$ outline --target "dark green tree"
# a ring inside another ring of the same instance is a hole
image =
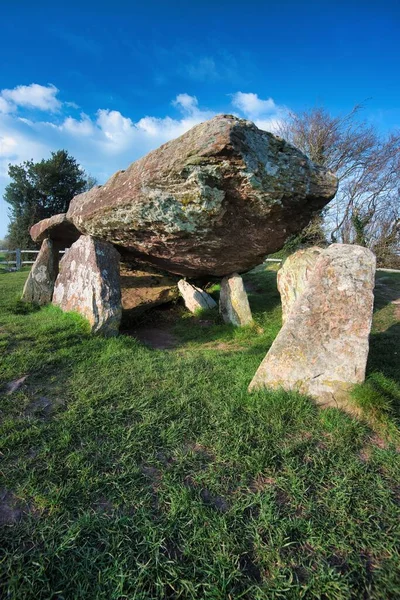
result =
[[[12,248],[18,247],[28,249],[36,246],[30,238],[29,229],[35,223],[56,214],[66,212],[72,199],[76,195],[89,189],[95,184],[94,179],[86,174],[73,157],[64,150],[60,150],[52,153],[49,159],[35,163],[31,160],[18,165],[9,165],[9,175],[12,181],[5,189],[4,199],[11,207],[9,212],[10,222],[8,236],[8,246]]]

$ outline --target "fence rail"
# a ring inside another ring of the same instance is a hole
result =
[[[0,266],[3,265],[7,266],[14,265],[16,270],[20,270],[24,265],[30,265],[34,264],[35,260],[23,260],[23,255],[28,254],[32,254],[37,255],[39,252],[39,250],[26,250],[22,249],[8,250],[4,250],[0,249],[0,255],[15,255],[15,260],[0,260]],[[66,251],[65,250],[59,252],[62,254]]]

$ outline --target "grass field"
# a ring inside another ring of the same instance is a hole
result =
[[[248,384],[280,328],[280,307],[274,271],[261,268],[245,277],[257,326],[240,330],[223,325],[213,313],[191,316],[180,307],[155,312],[139,325],[167,331],[174,342],[169,350],[153,350],[128,335],[106,340],[90,336],[85,322],[76,315],[64,314],[51,305],[38,311],[17,301],[27,272],[0,274],[0,417],[1,421],[0,510],[0,597],[15,600],[74,600],[78,599],[133,600],[181,598],[218,600],[235,599],[387,599],[400,597],[400,471],[398,425],[400,398],[400,339],[399,306],[393,303],[400,294],[400,275],[384,273],[379,275],[367,382],[356,390],[354,400],[363,406],[368,422],[360,422],[335,409],[320,411],[307,397],[280,392],[247,393]],[[25,377],[12,392],[8,385]]]

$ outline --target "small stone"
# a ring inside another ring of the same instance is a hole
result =
[[[58,273],[59,255],[59,246],[49,239],[45,239],[42,243],[41,248],[35,262],[32,267],[25,284],[22,295],[22,300],[40,305],[44,305],[50,303],[52,299],[56,278]]]
[[[110,244],[93,238],[89,236],[81,236],[66,253],[60,262],[60,272],[56,281],[53,297],[53,304],[60,307],[64,312],[71,311],[78,312],[90,322],[92,333],[99,333],[106,336],[118,335],[122,311],[119,271],[119,255],[116,249]]]
[[[309,278],[322,251],[318,246],[306,249],[297,251],[286,259],[283,265],[279,270],[277,276],[277,285],[281,296],[282,312],[282,322],[284,322],[290,312],[291,308],[295,301],[304,291],[308,283]]]
[[[30,230],[30,234],[34,242],[42,242],[43,240],[48,238],[57,240],[61,246],[68,247],[72,245],[80,237],[80,233],[73,224],[67,217],[65,213],[60,213],[41,221],[32,226]]]
[[[320,405],[338,407],[353,413],[360,412],[351,401],[350,392],[353,385],[364,382],[369,346],[369,335],[372,321],[374,280],[376,259],[371,251],[361,246],[334,244],[321,253],[303,293],[295,302],[282,328],[256,373],[250,385],[249,390],[265,387],[297,391],[312,396]]]
[[[180,293],[184,300],[186,308],[191,312],[194,313],[198,310],[214,309],[217,305],[213,298],[203,290],[189,283],[188,281],[181,279],[178,283],[178,288]]]
[[[234,325],[238,327],[248,325],[253,322],[251,311],[248,299],[241,276],[236,273],[232,275],[224,278],[221,283],[219,310],[225,323]]]

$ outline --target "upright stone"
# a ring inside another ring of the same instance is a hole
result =
[[[225,323],[231,324],[238,327],[251,324],[253,321],[250,307],[247,296],[241,276],[236,273],[232,275],[224,278],[221,283],[220,298],[220,312]]]
[[[184,300],[186,308],[191,312],[194,313],[198,310],[211,309],[216,308],[217,304],[211,296],[203,290],[189,283],[188,281],[181,279],[178,283],[178,288],[181,295]]]
[[[318,246],[298,251],[287,258],[277,275],[277,285],[281,296],[282,312],[282,322],[284,322],[290,312],[291,308],[295,301],[304,291],[318,259],[322,251]]]
[[[58,273],[59,255],[59,246],[49,239],[44,239],[42,243],[41,248],[35,262],[32,267],[25,284],[22,295],[22,300],[35,303],[39,305],[44,305],[51,302],[53,294],[55,281]]]
[[[64,311],[71,311],[78,312],[90,322],[92,332],[110,336],[117,335],[121,318],[121,297],[119,271],[119,254],[111,244],[93,238],[89,236],[81,236],[70,248],[60,262],[60,271],[56,281],[53,297],[53,304],[58,306]]]
[[[369,345],[368,338],[372,322],[375,257],[370,250],[359,246],[334,244],[321,253],[304,292],[295,302],[282,328],[256,373],[250,385],[249,390],[265,387],[295,390],[313,396],[320,405],[341,407],[352,412],[358,412],[350,400],[349,392],[353,385],[364,381]]]

